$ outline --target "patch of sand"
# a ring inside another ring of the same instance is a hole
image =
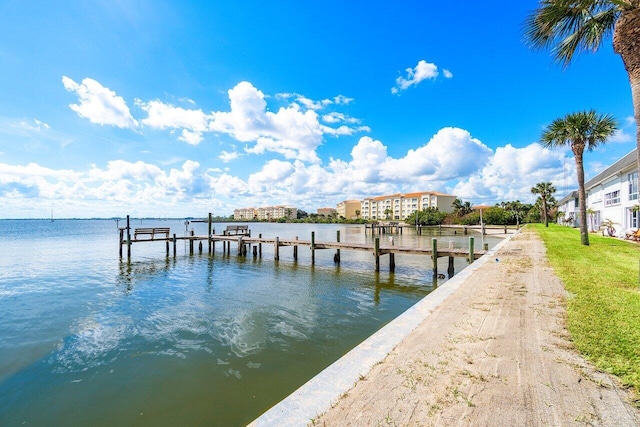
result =
[[[629,404],[630,396],[612,377],[596,370],[573,350],[565,325],[565,309],[566,291],[546,260],[544,246],[535,233],[524,231],[512,239],[496,254],[496,258],[479,269],[414,331],[350,390],[326,413],[314,419],[310,425],[331,426],[563,426],[573,425],[614,426],[640,426],[640,411]]]

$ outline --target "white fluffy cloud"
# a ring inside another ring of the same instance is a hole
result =
[[[226,134],[237,140],[246,144],[245,151],[252,154],[277,153],[288,159],[296,159],[313,163],[320,162],[316,150],[326,134],[335,137],[369,131],[368,126],[361,126],[359,120],[336,111],[329,111],[322,117],[326,125],[320,123],[320,117],[316,111],[332,105],[337,106],[349,104],[354,100],[341,95],[317,102],[299,94],[277,94],[278,99],[288,101],[289,105],[281,107],[275,113],[268,109],[265,94],[246,81],[241,82],[228,91],[230,110],[206,113],[199,109],[191,108],[193,100],[187,100],[189,109],[156,100],[146,102],[136,98],[135,103],[148,116],[138,121],[133,118],[123,98],[91,79],[84,79],[81,85],[66,77],[62,78],[66,89],[78,96],[80,103],[70,105],[71,109],[94,123],[134,129],[139,127],[170,131],[178,134],[177,139],[195,146],[203,141],[206,133],[214,132]],[[222,155],[225,161],[231,161],[234,157],[227,153]]]
[[[433,63],[429,63],[424,60],[420,60],[414,68],[406,68],[406,77],[402,76],[397,77],[395,86],[390,90],[394,95],[401,91],[405,90],[414,85],[418,84],[424,80],[434,80],[440,75],[437,65]],[[448,70],[444,69],[442,74],[446,78],[452,78],[453,74]]]
[[[510,145],[496,149],[495,153],[477,173],[470,175],[468,179],[459,181],[452,191],[462,199],[472,199],[478,202],[484,199],[492,202],[506,200],[513,200],[530,201],[535,198],[531,195],[530,190],[536,183],[546,181],[555,182],[557,189],[566,180],[571,180],[568,184],[575,187],[575,164],[572,159],[568,162],[563,151],[545,149],[538,144],[531,144],[523,148],[516,148]],[[569,169],[565,171],[565,165]]]
[[[127,105],[123,98],[94,80],[89,78],[83,79],[80,85],[68,77],[63,76],[62,81],[66,90],[77,95],[80,103],[78,104],[70,104],[70,108],[80,116],[89,120],[93,123],[104,125],[110,125],[122,128],[127,128],[134,129],[138,127],[138,122],[133,118]]]
[[[257,206],[273,204],[289,204],[311,211],[320,206],[332,206],[342,200],[390,193],[429,190],[448,192],[477,204],[519,199],[524,202],[532,202],[535,198],[529,191],[539,181],[552,181],[559,189],[565,181],[572,188],[575,184],[574,161],[566,158],[567,151],[546,149],[537,144],[519,148],[508,145],[492,151],[467,131],[459,128],[442,128],[423,145],[410,150],[400,157],[392,157],[383,142],[364,136],[354,145],[347,159],[330,159],[329,164],[310,163],[295,159],[288,160],[272,159],[265,162],[259,170],[248,174],[246,179],[218,169],[206,169],[194,160],[183,161],[178,167],[168,168],[140,161],[112,160],[103,167],[94,165],[85,171],[53,170],[33,163],[22,166],[12,166],[0,163],[0,201],[5,211],[13,206],[39,206],[42,212],[48,212],[53,200],[69,208],[68,216],[80,216],[86,210],[86,216],[105,216],[128,213],[146,216],[160,214],[182,216],[198,214],[197,210],[229,214],[236,207]],[[235,152],[220,155],[230,159],[236,156]]]
[[[203,139],[203,133],[207,130],[209,117],[199,109],[195,110],[186,109],[163,103],[157,100],[146,103],[136,99],[136,104],[144,111],[148,113],[148,117],[142,120],[141,123],[146,126],[157,129],[182,129],[181,135],[178,139],[193,145],[199,144]]]
[[[409,150],[406,156],[400,159],[389,159],[381,173],[382,178],[404,180],[420,176],[437,180],[448,180],[466,176],[483,166],[493,151],[477,139],[472,138],[469,132],[458,128],[443,128],[425,145],[414,150]]]

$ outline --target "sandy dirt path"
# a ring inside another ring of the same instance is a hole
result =
[[[535,233],[525,231],[515,237],[496,254],[496,258],[478,270],[383,361],[377,365],[327,412],[313,420],[310,425],[337,426],[640,426],[640,411],[628,404],[630,396],[609,376],[594,369],[572,349],[564,323],[566,291],[546,260],[544,246]]]

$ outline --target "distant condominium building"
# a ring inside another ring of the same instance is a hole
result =
[[[317,213],[319,216],[323,216],[328,218],[334,216],[338,213],[337,212],[335,208],[326,207],[324,208],[319,208],[317,209]]]
[[[346,200],[337,204],[336,209],[337,215],[346,219],[357,219],[362,217],[362,202],[359,200]]]
[[[453,209],[452,205],[457,196],[432,191],[401,194],[403,193],[399,193],[368,198],[364,199],[361,203],[361,215],[363,219],[372,220],[378,219],[383,220],[387,219],[392,220],[403,220],[413,213],[428,208],[437,208],[440,212],[451,213]]]
[[[251,207],[249,208],[234,209],[234,219],[237,220],[252,220],[255,218],[256,212],[256,208]]]
[[[297,208],[289,206],[266,206],[268,207],[252,208],[243,208],[234,210],[234,219],[239,220],[251,220],[255,219],[260,220],[275,220],[283,218],[292,219],[297,218]]]

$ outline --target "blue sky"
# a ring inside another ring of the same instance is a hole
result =
[[[362,1],[287,2],[283,1],[56,1],[5,0],[0,5],[0,218],[46,218],[52,208],[57,217],[174,216],[230,215],[234,208],[286,204],[311,212],[344,200],[392,193],[433,190],[454,194],[477,205],[510,200],[535,201],[529,189],[539,181],[552,181],[558,189],[557,197],[576,187],[574,160],[568,150],[545,150],[536,142],[545,126],[554,119],[585,108],[615,115],[622,129],[609,144],[585,155],[587,179],[634,148],[635,125],[629,83],[621,59],[613,52],[609,40],[597,54],[583,54],[566,70],[553,62],[548,52],[530,51],[523,41],[522,20],[538,5],[535,0],[470,2]]]

